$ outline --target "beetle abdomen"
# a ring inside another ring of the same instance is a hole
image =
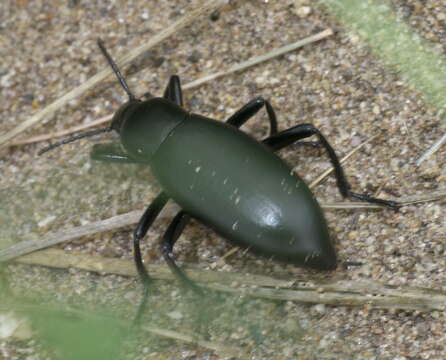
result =
[[[335,252],[329,238],[328,230],[321,209],[306,185],[290,168],[287,164],[264,145],[232,126],[197,115],[192,115],[174,129],[162,144],[153,158],[152,168],[162,187],[184,210],[215,230],[230,241],[261,254],[298,265],[321,269],[333,269],[336,265]]]

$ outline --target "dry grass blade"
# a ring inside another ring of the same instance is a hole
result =
[[[404,205],[409,205],[423,203],[437,201],[441,200],[445,198],[446,198],[446,190],[439,190],[433,192],[421,195],[415,196],[409,196],[404,198],[399,202]]]
[[[23,254],[51,246],[85,236],[122,227],[129,224],[136,223],[142,214],[142,211],[134,211],[121,215],[115,216],[111,218],[91,223],[83,226],[77,227],[54,233],[47,234],[44,238],[20,242],[6,249],[0,250],[0,259],[8,260],[14,258],[19,254]]]
[[[274,300],[295,301],[314,304],[324,304],[336,306],[342,306],[363,307],[385,309],[397,309],[427,311],[444,311],[446,308],[446,292],[439,293],[435,290],[427,289],[420,289],[418,295],[413,289],[409,293],[409,288],[401,287],[398,291],[399,295],[387,295],[379,291],[372,291],[359,287],[351,292],[337,291],[335,287],[330,291],[324,291],[323,287],[313,290],[306,289],[296,290],[264,288],[261,287],[240,289],[218,284],[210,284],[209,287],[215,290],[234,293],[252,297]],[[386,290],[386,286],[381,284],[382,290]]]
[[[144,210],[136,210],[131,212],[70,229],[63,230],[59,232],[48,234],[41,238],[33,240],[26,240],[4,249],[0,250],[0,262],[4,262],[29,253],[38,250],[64,242],[70,241],[83,236],[87,236],[106,231],[115,230],[119,228],[137,223],[143,211]],[[332,210],[383,209],[387,209],[379,205],[360,202],[340,202],[338,203],[321,203],[321,207],[328,210]],[[446,198],[446,190],[441,190],[432,193],[404,198],[397,199],[403,205],[407,205],[437,201]],[[160,217],[171,216],[179,208],[174,204],[168,204]]]
[[[188,89],[202,85],[204,83],[229,74],[240,71],[255,65],[299,48],[311,43],[319,41],[329,36],[333,35],[333,29],[327,29],[323,31],[298,41],[274,50],[266,54],[260,56],[254,57],[246,61],[236,65],[227,70],[208,75],[184,85],[183,88]]]
[[[187,83],[182,86],[183,90],[191,89],[199,86],[216,78],[228,75],[234,72],[241,71],[260,63],[294,50],[303,46],[320,40],[333,34],[332,29],[326,29],[326,30],[306,38],[274,50],[268,53],[250,59],[234,66],[228,70],[215,73],[204,76],[194,81]],[[63,136],[101,124],[111,119],[112,115],[107,116],[85,125],[71,128],[61,132],[37,136],[27,139],[16,141],[10,144],[10,146],[14,146],[28,144],[36,142],[48,140],[57,137]]]
[[[416,166],[420,166],[420,164],[437,151],[445,144],[446,144],[446,134],[445,134],[430,147],[416,162]]]
[[[129,51],[125,56],[116,60],[116,63],[121,67],[134,59],[138,56],[170,36],[182,28],[196,21],[196,18],[212,12],[227,4],[227,0],[210,0],[191,10],[184,16],[168,27],[151,38],[149,42]],[[27,120],[23,122],[13,129],[0,137],[0,148],[5,147],[4,143],[10,140],[28,128],[33,126],[46,117],[50,115],[73,99],[79,96],[113,73],[111,68],[107,67],[89,79],[84,83],[67,93]]]
[[[228,356],[235,357],[238,359],[244,359],[248,357],[241,348],[232,347],[213,342],[198,339],[194,336],[186,335],[175,331],[158,328],[150,326],[145,325],[141,327],[145,331],[150,332],[157,335],[189,343],[196,344],[205,348],[213,350],[223,355]]]
[[[389,286],[373,281],[331,280],[333,281],[322,280],[317,276],[305,274],[305,280],[297,279],[293,276],[287,275],[280,279],[264,276],[207,270],[185,267],[186,274],[193,280],[215,290],[254,297],[278,300],[296,301],[317,304],[326,304],[340,306],[367,306],[371,308],[404,309],[427,311],[438,310],[443,312],[446,308],[446,292],[432,289],[401,286]],[[63,251],[56,249],[48,249],[24,256],[16,260],[21,263],[59,268],[68,268],[73,267],[81,270],[130,276],[137,276],[133,262],[129,260],[107,258]],[[150,268],[151,276],[157,279],[174,280],[175,276],[171,272],[167,265],[158,265],[152,264]],[[232,287],[235,283],[238,287]]]

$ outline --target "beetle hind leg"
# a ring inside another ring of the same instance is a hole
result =
[[[333,148],[319,130],[311,124],[300,124],[263,140],[263,143],[270,147],[273,150],[278,150],[290,145],[299,140],[315,135],[317,136],[320,143],[325,149],[328,154],[335,171],[335,175],[337,182],[338,189],[343,197],[349,197],[372,203],[376,203],[393,208],[399,208],[400,204],[397,202],[377,198],[364,194],[357,193],[350,191],[351,187],[346,178],[343,169]]]
[[[173,253],[173,249],[174,245],[186,226],[190,219],[190,218],[185,212],[181,210],[176,215],[168,227],[163,237],[161,244],[161,250],[164,258],[170,269],[177,279],[186,287],[190,289],[199,294],[202,294],[202,290],[190,279],[186,275],[176,264],[174,258]]]

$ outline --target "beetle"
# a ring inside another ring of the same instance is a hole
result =
[[[169,199],[173,199],[181,208],[168,227],[162,239],[161,246],[162,255],[172,271],[181,282],[199,292],[199,287],[189,279],[176,264],[173,255],[173,246],[191,217],[213,229],[224,238],[243,248],[247,248],[256,253],[299,266],[322,270],[334,270],[337,265],[336,253],[330,238],[328,228],[320,206],[306,184],[275,152],[310,136],[317,136],[320,145],[325,149],[334,168],[338,188],[342,196],[379,204],[394,208],[400,207],[397,202],[380,199],[364,194],[352,192],[335,151],[318,129],[311,124],[299,124],[283,131],[277,132],[277,119],[273,108],[269,102],[261,97],[254,98],[223,122],[188,112],[183,107],[183,99],[179,76],[171,76],[163,97],[155,97],[148,93],[147,99],[141,100],[134,96],[117,66],[99,38],[98,45],[129,98],[114,115],[109,127],[83,133],[51,145],[41,150],[41,154],[61,145],[104,132],[115,131],[120,135],[121,147],[110,144],[95,144],[90,156],[95,160],[149,165],[162,190],[145,211],[133,233],[134,259],[139,276],[143,282],[144,294],[135,319],[139,319],[146,305],[151,279],[142,261],[140,242]],[[266,109],[270,125],[270,136],[260,141],[238,129],[262,108]]]

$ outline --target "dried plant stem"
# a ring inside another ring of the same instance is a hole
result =
[[[247,359],[247,356],[241,348],[231,346],[224,345],[217,343],[198,339],[194,336],[184,334],[174,331],[146,325],[142,326],[143,330],[160,336],[194,344],[196,344],[205,348],[213,350],[226,356],[232,356],[238,359]]]
[[[321,280],[320,276],[305,275],[305,280],[300,280],[291,275],[281,279],[265,276],[197,269],[190,267],[184,267],[185,272],[193,280],[215,290],[253,297],[309,303],[334,305],[339,306],[354,306],[391,309],[403,309],[425,311],[444,311],[446,307],[446,292],[438,290],[403,286],[398,287],[390,286],[373,281],[331,280]],[[48,249],[27,255],[17,259],[18,263],[37,265],[59,268],[68,268],[72,267],[83,270],[128,276],[137,276],[133,262],[129,260],[105,258],[55,249]],[[174,280],[174,276],[166,265],[150,265],[151,276],[157,279]]]
[[[421,157],[415,162],[416,166],[420,166],[422,162],[432,155],[437,151],[445,144],[446,144],[446,134],[444,134],[441,138],[434,143],[429,149],[425,151]]]
[[[227,4],[227,0],[209,0],[189,11],[183,17],[154,36],[146,43],[136,48],[131,50],[124,56],[115,61],[121,68],[140,55],[167,38],[182,28],[194,22],[199,17],[212,12]],[[36,124],[44,118],[52,114],[73,99],[79,96],[113,73],[110,67],[106,67],[101,71],[82,84],[67,93],[10,131],[2,136],[0,136],[0,148],[5,147],[4,143],[10,140],[22,132]]]
[[[8,260],[20,255],[68,241],[81,237],[115,229],[131,224],[136,223],[142,214],[142,211],[139,210],[116,216],[81,226],[54,233],[49,233],[42,238],[25,241],[20,242],[6,249],[0,250],[0,259]]]
[[[29,253],[33,251],[38,250],[64,242],[76,239],[83,236],[87,236],[106,231],[115,230],[119,228],[137,223],[144,210],[136,210],[131,212],[70,229],[66,229],[59,232],[46,234],[44,237],[38,239],[26,240],[20,242],[7,248],[0,250],[0,262],[4,262]],[[379,205],[360,202],[340,202],[338,203],[321,203],[321,207],[328,210],[343,210],[372,209],[387,209]],[[398,199],[399,203],[406,205],[436,201],[440,200],[446,197],[446,190],[441,190],[427,194],[416,196],[412,196]],[[162,213],[161,217],[171,216],[179,208],[174,204],[170,202]]]
[[[319,41],[329,36],[333,35],[333,29],[327,29],[323,31],[311,36],[280,48],[274,50],[266,54],[260,56],[254,57],[246,61],[236,65],[227,70],[208,75],[184,85],[183,88],[188,89],[199,86],[204,83],[229,74],[236,72],[241,71],[247,68],[294,50],[298,48],[302,47],[308,44]]]
[[[236,65],[227,70],[207,75],[196,80],[185,84],[182,87],[183,90],[191,89],[199,86],[216,78],[228,75],[234,72],[241,71],[260,63],[294,50],[303,46],[320,40],[333,34],[332,29],[326,29],[326,30],[306,38],[277,49],[275,49],[266,54],[254,57],[246,61]],[[36,136],[28,139],[20,140],[11,143],[10,146],[15,146],[48,140],[56,137],[60,137],[104,123],[111,119],[112,115],[107,116],[85,125],[75,127],[55,133]]]

